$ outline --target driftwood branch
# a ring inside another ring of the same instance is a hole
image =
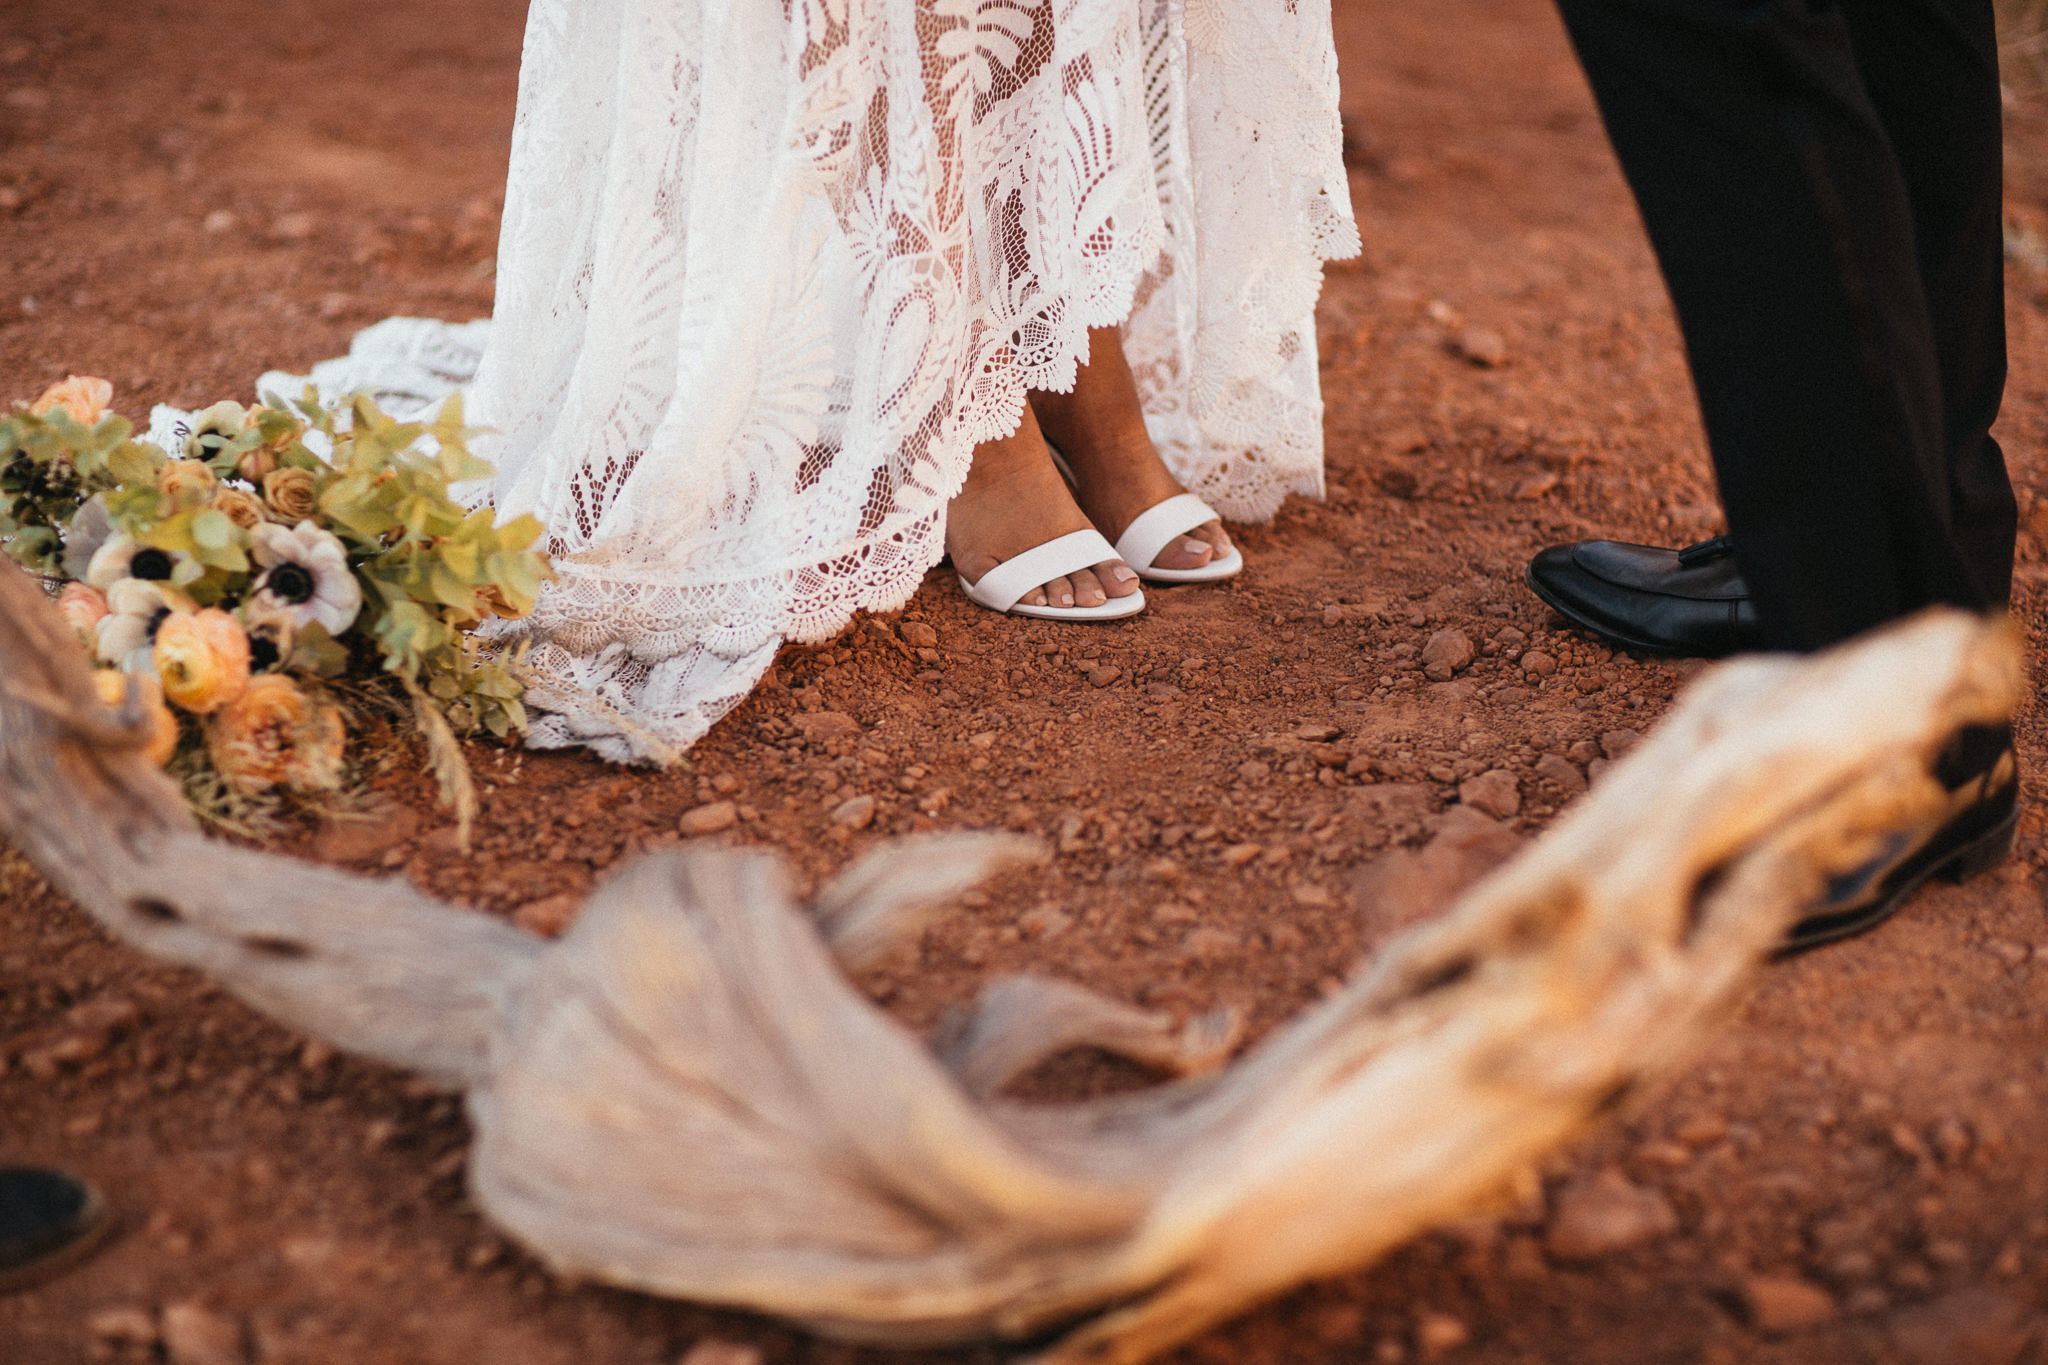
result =
[[[308,1032],[466,1088],[477,1133],[471,1185],[487,1213],[560,1270],[629,1287],[778,1314],[848,1338],[905,1342],[1024,1337],[1065,1325],[1046,1362],[1138,1362],[1303,1279],[1359,1266],[1427,1227],[1467,1212],[1641,1078],[1668,1067],[1728,1010],[1790,921],[1892,840],[1940,818],[1931,758],[1960,726],[2005,718],[2019,693],[2012,634],[1955,614],[1927,616],[1863,644],[1805,661],[1754,658],[1717,668],[1587,800],[1446,914],[1394,943],[1346,988],[1219,1071],[1236,1023],[1223,1015],[1187,1027],[1042,978],[996,984],[936,1053],[849,986],[845,965],[867,961],[949,895],[1023,850],[1010,839],[955,835],[897,846],[852,868],[808,906],[795,904],[773,857],[729,850],[642,858],[601,889],[564,939],[547,945],[408,889],[203,840],[115,714],[95,709],[80,657],[36,587],[0,572],[0,816],[10,837],[92,916],[144,950],[201,968],[256,1006]],[[1084,1042],[1119,1050],[1188,1077],[1109,1100],[1034,1106],[1000,1098],[1001,1085],[1054,1050]]]

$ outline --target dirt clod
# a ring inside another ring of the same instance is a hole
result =
[[[735,802],[722,800],[693,808],[682,815],[678,823],[679,832],[687,837],[703,836],[728,830],[738,823],[738,810]]]
[[[1514,773],[1501,769],[1492,769],[1465,781],[1459,785],[1459,799],[1463,804],[1495,819],[1506,820],[1518,814],[1522,800],[1518,781]]]
[[[192,1302],[181,1302],[165,1306],[161,1316],[161,1339],[169,1365],[244,1365],[243,1327],[238,1321]]]
[[[1678,1218],[1669,1201],[1660,1192],[1633,1184],[1617,1172],[1607,1171],[1588,1179],[1575,1180],[1558,1193],[1544,1239],[1544,1250],[1554,1258],[1567,1261],[1588,1261],[1668,1235],[1678,1229]]]
[[[1823,1288],[1795,1274],[1751,1275],[1742,1281],[1740,1293],[1746,1319],[1759,1331],[1769,1335],[1782,1335],[1819,1326],[1832,1320],[1838,1311],[1834,1297]]]

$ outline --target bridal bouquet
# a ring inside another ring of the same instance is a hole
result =
[[[135,689],[155,728],[151,755],[177,772],[202,813],[235,816],[283,797],[338,792],[346,782],[349,720],[381,693],[422,732],[446,798],[466,823],[473,800],[456,736],[485,732],[502,738],[525,728],[518,658],[484,653],[468,632],[487,618],[524,616],[550,567],[533,546],[541,526],[528,516],[497,525],[489,508],[470,511],[451,498],[449,485],[488,476],[490,468],[468,451],[459,400],[451,399],[432,423],[397,423],[360,395],[343,415],[308,395],[299,403],[217,404],[201,413],[179,451],[135,440],[131,423],[109,411],[113,388],[104,380],[73,377],[0,419],[0,534],[11,557],[52,585],[61,611],[99,667],[94,679],[102,699],[117,706]]]

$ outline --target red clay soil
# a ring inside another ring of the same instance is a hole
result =
[[[920,1028],[991,976],[1030,966],[1177,1012],[1236,1001],[1262,1032],[1304,1007],[1498,846],[1533,833],[1664,711],[1695,666],[1614,654],[1545,613],[1519,582],[1533,549],[1587,533],[1674,544],[1715,531],[1717,510],[1680,349],[1654,266],[1557,22],[1541,0],[1340,0],[1339,26],[1364,258],[1331,268],[1322,315],[1331,495],[1237,532],[1252,567],[1228,587],[1163,591],[1136,622],[1087,630],[998,618],[968,604],[941,571],[899,619],[862,621],[829,647],[787,649],[768,684],[669,773],[479,746],[472,756],[487,793],[476,851],[458,854],[408,751],[385,752],[369,774],[388,816],[311,836],[308,855],[390,874],[545,932],[633,850],[678,842],[684,812],[730,799],[736,823],[702,838],[780,849],[812,878],[895,832],[1008,825],[1051,835],[1059,857],[969,904],[866,986]],[[1522,1210],[1425,1238],[1365,1272],[1297,1291],[1175,1356],[1201,1362],[2040,1362],[2048,1358],[2048,926],[2042,902],[2048,734],[2036,706],[2020,722],[2029,787],[2018,858],[1970,887],[1930,889],[1882,933],[1784,964],[1696,1066],[1546,1169]],[[0,1160],[71,1163],[106,1187],[120,1228],[96,1260],[0,1305],[0,1362],[142,1360],[540,1365],[676,1361],[705,1337],[757,1349],[763,1362],[997,1361],[993,1349],[909,1356],[823,1343],[765,1321],[558,1281],[493,1233],[464,1196],[458,1102],[289,1034],[199,980],[113,944],[9,852],[0,875]],[[462,318],[486,313],[523,15],[518,0],[105,0],[90,6],[0,5],[0,394],[25,398],[69,371],[111,377],[124,412],[246,395],[255,374],[340,353],[354,329],[394,312]],[[2038,674],[2048,631],[2048,92],[2017,90],[2010,107],[2012,385],[2002,427],[2026,516],[2017,609]],[[1487,772],[1498,833],[1424,855],[1462,780]],[[1447,680],[1427,676],[1419,652],[1442,630],[1461,631],[1477,655]],[[1044,1095],[1120,1081],[1085,1059],[1038,1077]],[[92,1001],[102,1026],[82,1031],[69,1010]]]

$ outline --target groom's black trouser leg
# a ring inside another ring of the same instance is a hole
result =
[[[1684,334],[1735,550],[1770,646],[1815,649],[1932,602],[1984,608],[2008,600],[2016,510],[2001,451],[1989,435],[2005,381],[1999,95],[1992,0],[1559,0],[1663,269]]]

